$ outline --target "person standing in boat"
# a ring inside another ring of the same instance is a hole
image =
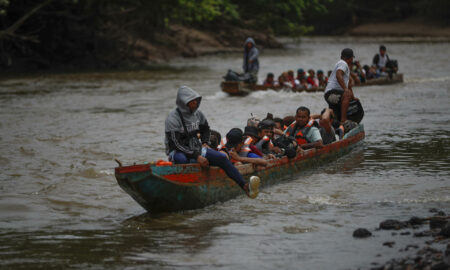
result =
[[[327,85],[324,93],[324,97],[329,106],[335,114],[336,118],[340,121],[341,125],[347,120],[347,113],[350,101],[353,100],[358,100],[354,96],[351,85],[352,85],[350,73],[350,69],[353,63],[354,55],[353,50],[349,48],[344,48],[341,53],[341,60],[338,61],[335,66],[334,69],[329,77]]]
[[[259,62],[258,58],[259,54],[259,50],[256,48],[256,44],[253,38],[250,37],[245,41],[244,50],[243,69],[245,74],[244,75],[246,79],[245,81],[249,83],[257,83],[257,77],[259,69]]]
[[[217,166],[223,169],[227,175],[237,183],[245,192],[249,197],[254,198],[257,196],[260,181],[258,177],[251,177],[249,183],[246,183],[242,176],[225,155],[208,147],[210,136],[210,129],[206,118],[200,110],[198,110],[202,98],[197,92],[186,86],[181,86],[178,90],[176,101],[177,108],[173,109],[169,114],[165,122],[165,139],[166,153],[169,157],[169,160],[177,164],[195,163],[197,162],[203,167],[207,167],[210,165]]]

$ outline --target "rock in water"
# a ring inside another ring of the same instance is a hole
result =
[[[372,236],[372,233],[366,229],[364,228],[360,228],[356,230],[353,233],[353,237],[358,238],[366,238]]]
[[[443,228],[447,221],[445,218],[439,216],[435,216],[431,218],[430,219],[430,229]]]
[[[389,219],[380,223],[380,229],[389,230],[398,230],[406,227],[406,224],[403,222],[396,220]]]
[[[439,234],[447,238],[449,238],[450,236],[450,222],[447,222],[442,228]]]
[[[419,217],[414,216],[410,218],[409,223],[409,224],[414,225],[422,225],[424,223],[424,219],[423,219]]]

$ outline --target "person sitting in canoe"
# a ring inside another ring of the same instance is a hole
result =
[[[326,87],[327,83],[327,79],[328,78],[324,77],[324,73],[323,71],[319,69],[317,72],[318,86],[321,87]]]
[[[244,55],[243,64],[244,76],[247,77],[246,82],[251,83],[256,83],[257,81],[257,76],[259,69],[259,62],[258,58],[259,54],[259,50],[256,48],[256,44],[253,38],[249,37],[245,42],[244,49]]]
[[[298,146],[298,150],[304,149],[317,148],[323,148],[323,143],[322,138],[319,130],[314,124],[314,120],[310,120],[310,111],[308,108],[301,106],[296,110],[295,121],[287,128],[285,132],[285,136],[296,140]]]
[[[329,78],[327,86],[324,93],[324,99],[328,104],[335,114],[336,118],[341,122],[341,126],[347,119],[347,113],[350,101],[355,100],[359,100],[354,97],[351,85],[352,85],[350,73],[350,68],[353,62],[354,57],[353,50],[349,48],[344,48],[341,53],[341,59],[336,64]]]
[[[274,132],[274,139],[276,139],[280,136],[284,134],[284,129],[285,131],[286,127],[284,124],[283,119],[279,118],[280,117],[275,117],[274,120],[275,125],[273,130]]]
[[[295,82],[295,86],[296,90],[304,90],[308,88],[308,86],[306,78],[306,72],[301,68],[300,67],[297,71],[297,76]]]
[[[268,73],[266,78],[263,83],[263,86],[267,87],[271,87],[271,88],[275,87],[274,74],[272,73]]]
[[[258,177],[251,177],[249,183],[245,182],[242,176],[225,155],[208,147],[208,143],[210,138],[210,129],[207,120],[201,111],[198,109],[202,98],[197,92],[186,86],[181,86],[178,90],[176,101],[177,108],[173,109],[169,114],[165,122],[165,139],[166,153],[169,157],[169,160],[177,164],[193,163],[198,162],[203,167],[207,167],[210,165],[217,166],[223,169],[227,175],[237,183],[245,192],[249,197],[253,198],[257,197],[260,181]],[[197,135],[200,134],[200,139]]]
[[[274,146],[273,141],[273,136],[274,134],[273,129],[275,125],[274,121],[269,119],[263,119],[258,125],[258,134],[260,139],[255,145],[263,154],[268,155],[269,158],[275,158],[274,154],[280,154],[282,149],[278,149],[280,148]]]
[[[398,68],[395,60],[393,61],[390,60],[388,55],[386,53],[386,48],[383,44],[379,48],[379,53],[374,56],[372,61],[373,65],[375,65],[377,69],[377,73],[383,76],[389,75],[390,78],[392,78],[392,74],[397,72]]]
[[[316,77],[315,79],[315,73],[313,69],[309,69],[308,72],[307,82],[308,84],[308,88],[316,88],[320,85],[318,85],[318,81]]]
[[[296,85],[295,80],[294,72],[293,70],[289,70],[287,73],[287,78],[289,82],[290,83],[292,88],[295,88]]]
[[[244,163],[249,163],[262,166],[267,166],[268,162],[259,156],[255,155],[250,155],[250,149],[247,151],[242,151],[244,147],[249,147],[244,144],[244,136],[242,130],[238,128],[232,128],[226,135],[227,141],[225,147],[222,148],[220,152],[222,153],[236,165]]]
[[[328,108],[326,108],[322,110],[321,114],[312,115],[311,118],[315,120],[319,127],[319,129],[322,139],[322,141],[324,145],[329,144],[335,141],[336,141],[336,136],[335,127],[333,126],[334,114],[332,110]],[[341,133],[343,136],[343,130],[340,134],[340,139],[341,137]]]
[[[241,155],[254,158],[260,158],[264,157],[264,155],[255,145],[259,140],[258,128],[254,126],[246,126],[244,130],[244,146],[241,150]]]
[[[289,77],[288,72],[283,72],[278,78],[278,83],[280,88],[283,88],[292,89],[292,85],[290,81],[289,82]]]

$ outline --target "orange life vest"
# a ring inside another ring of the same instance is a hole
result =
[[[294,137],[297,142],[298,146],[299,145],[307,144],[308,142],[306,139],[306,135],[314,124],[314,120],[310,120],[304,127],[300,128],[301,129],[296,128],[296,122],[292,123],[287,129],[285,133],[286,136],[289,137]]]

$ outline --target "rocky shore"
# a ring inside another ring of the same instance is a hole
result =
[[[430,209],[431,217],[424,218],[413,216],[409,220],[405,221],[390,219],[381,222],[378,227],[372,232],[365,228],[360,228],[354,231],[353,237],[358,238],[369,238],[377,235],[377,233],[383,230],[390,230],[393,237],[399,235],[403,236],[423,239],[422,244],[408,244],[398,250],[401,252],[406,252],[412,250],[417,250],[413,254],[383,262],[373,262],[365,269],[378,270],[411,270],[415,269],[432,270],[450,270],[450,216],[447,216],[445,212],[435,209]],[[395,241],[389,239],[382,244],[391,248],[398,248]],[[411,229],[417,232],[412,233]]]

